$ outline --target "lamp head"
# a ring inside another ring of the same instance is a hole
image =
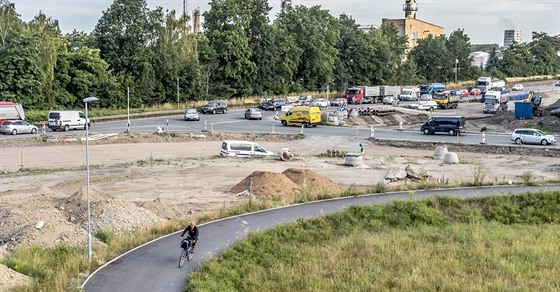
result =
[[[88,98],[84,98],[83,101],[85,103],[96,101],[99,99],[96,97],[86,97]]]

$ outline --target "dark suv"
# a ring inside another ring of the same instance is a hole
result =
[[[204,106],[203,106],[201,110],[203,114],[209,114],[209,113],[213,114],[220,113],[224,113],[224,115],[227,111],[227,106],[226,102],[220,101],[218,102],[211,102],[208,104]]]
[[[465,116],[442,116],[440,117],[433,117],[429,119],[426,123],[421,126],[421,131],[425,134],[433,134],[439,132],[447,133],[452,136],[457,135],[466,130],[465,125]]]

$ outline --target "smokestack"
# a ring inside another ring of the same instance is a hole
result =
[[[195,33],[195,34],[200,32],[200,9],[198,6],[193,12],[193,33]]]
[[[292,4],[292,1],[290,0],[282,0],[281,3],[281,12],[283,13],[287,12],[285,11],[290,8]]]
[[[418,9],[418,7],[416,1],[417,0],[405,0],[405,4],[403,6],[403,11],[405,11],[405,18],[417,19],[416,18],[416,13]]]

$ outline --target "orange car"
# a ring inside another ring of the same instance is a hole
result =
[[[481,95],[481,90],[477,88],[473,88],[472,90],[471,88],[470,95]]]

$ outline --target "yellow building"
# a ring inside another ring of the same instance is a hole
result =
[[[415,47],[417,41],[424,38],[428,37],[430,35],[434,36],[439,36],[444,34],[444,28],[424,21],[413,18],[396,19],[392,19],[384,18],[382,20],[382,24],[387,24],[391,23],[397,28],[399,36],[407,36],[409,48]]]

